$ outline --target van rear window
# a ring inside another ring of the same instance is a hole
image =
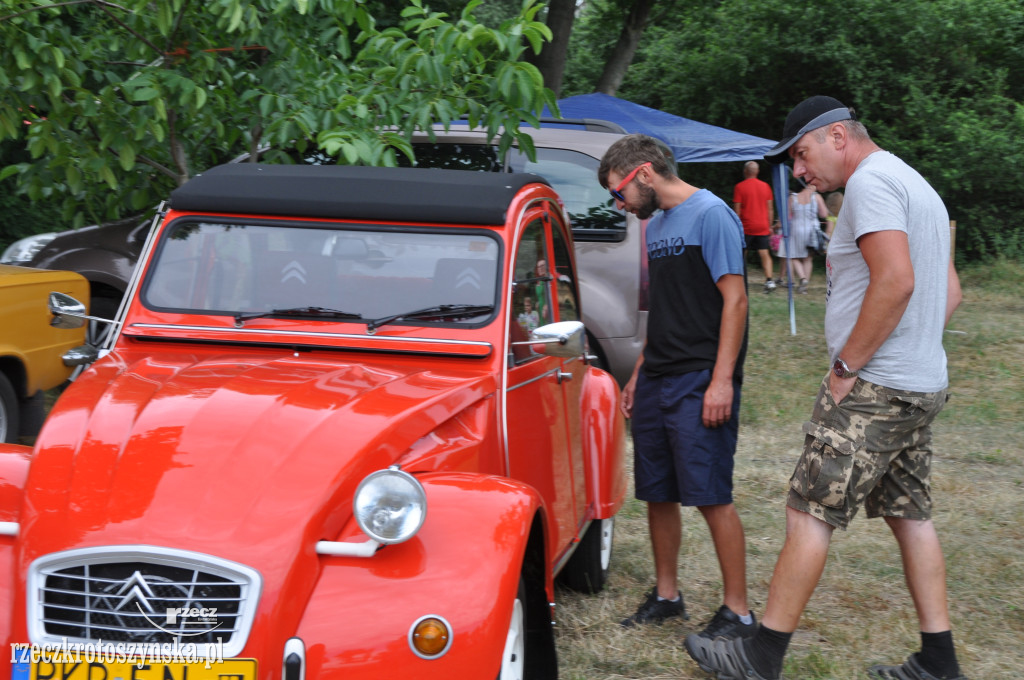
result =
[[[553,186],[563,200],[570,217],[574,239],[580,241],[620,242],[625,239],[627,226],[625,215],[615,209],[608,193],[597,181],[598,160],[586,154],[566,149],[537,148],[535,162],[516,149],[511,150],[504,162],[499,158],[496,146],[479,144],[451,143],[415,143],[414,147],[417,167],[471,170],[487,172],[526,172],[541,175]],[[409,165],[408,160],[402,155],[399,165]]]

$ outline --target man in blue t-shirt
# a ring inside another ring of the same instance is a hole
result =
[[[650,220],[646,233],[650,280],[650,303],[646,346],[623,393],[622,412],[633,421],[636,497],[647,503],[657,583],[635,614],[621,622],[626,627],[661,621],[674,615],[688,618],[677,580],[678,555],[681,539],[680,505],[696,506],[709,526],[722,570],[724,603],[700,634],[709,638],[747,636],[757,628],[747,604],[744,531],[732,498],[733,461],[736,447],[743,363],[746,349],[747,307],[743,228],[737,216],[722,200],[679,179],[651,137],[630,134],[609,147],[598,169],[599,182],[611,191],[616,207]]]

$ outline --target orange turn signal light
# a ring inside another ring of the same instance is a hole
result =
[[[451,640],[451,632],[446,621],[438,617],[424,617],[415,623],[410,633],[410,642],[415,652],[424,658],[435,658],[447,651]]]

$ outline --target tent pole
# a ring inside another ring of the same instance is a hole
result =
[[[776,209],[782,229],[782,237],[785,241],[787,257],[785,261],[790,328],[791,335],[796,335],[795,303],[793,293],[792,275],[789,256],[792,252],[792,248],[788,209],[788,176],[790,171],[788,165],[783,164],[773,164],[772,173]]]

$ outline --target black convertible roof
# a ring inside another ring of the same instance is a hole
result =
[[[231,213],[411,222],[430,222],[497,225],[505,223],[505,212],[514,195],[525,185],[533,183],[550,184],[539,175],[524,173],[493,173],[457,170],[326,165],[313,166],[240,163],[216,166],[195,177],[171,193],[170,207],[182,211]]]

